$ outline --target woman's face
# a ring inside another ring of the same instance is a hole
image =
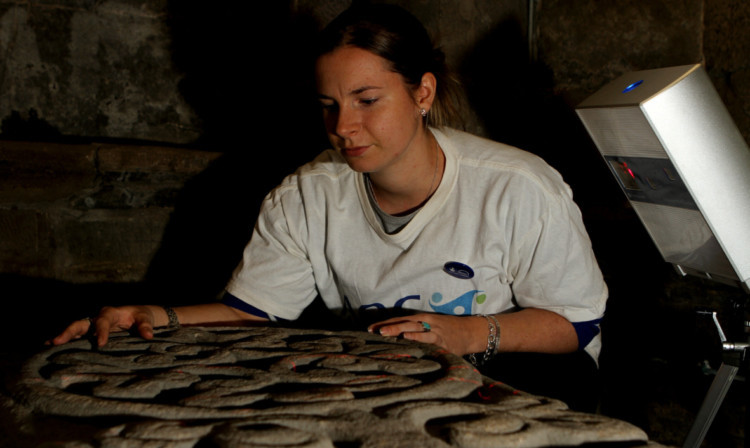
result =
[[[317,89],[327,133],[332,145],[343,155],[351,168],[360,172],[375,173],[395,167],[407,168],[407,163],[413,163],[414,147],[425,142],[420,108],[428,110],[432,103],[433,91],[423,85],[414,90],[405,83],[401,75],[390,70],[389,63],[384,59],[366,50],[346,45],[318,58],[316,66]]]

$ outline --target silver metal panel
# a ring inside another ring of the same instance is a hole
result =
[[[667,155],[658,138],[651,128],[641,109],[637,107],[616,107],[612,108],[581,109],[577,111],[587,130],[602,154],[606,156],[625,156],[667,158]]]
[[[631,204],[651,237],[655,243],[665,261],[703,273],[702,277],[710,277],[711,273],[727,278],[739,280],[727,258],[719,246],[713,233],[699,211],[656,204],[637,202],[633,201]]]
[[[676,168],[739,277],[746,285],[750,278],[750,151],[703,69],[694,71],[669,89],[644,103],[642,108]]]
[[[668,158],[695,204],[693,209],[672,209],[659,200],[644,204],[623,186],[632,204],[666,261],[674,263],[678,270],[712,278],[717,276],[738,281],[750,291],[750,150],[732,120],[704,70],[699,64],[628,73],[609,84],[583,102],[576,111],[604,157]]]

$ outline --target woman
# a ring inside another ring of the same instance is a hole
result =
[[[352,318],[366,318],[369,311],[387,309],[407,310],[411,313],[370,324],[368,330],[434,344],[460,355],[469,355],[476,364],[488,363],[497,352],[583,353],[592,366],[600,347],[597,325],[603,314],[607,293],[577,209],[560,175],[539,159],[520,150],[443,127],[455,113],[451,86],[441,54],[434,49],[421,23],[396,6],[351,7],[324,29],[315,72],[324,121],[332,147],[289,177],[266,198],[252,238],[221,303],[175,308],[136,306],[103,309],[93,324],[100,346],[106,343],[109,332],[136,327],[144,338],[153,338],[153,328],[170,324],[241,324],[253,321],[296,319],[318,294],[332,311]],[[60,344],[88,333],[92,322],[83,319],[72,324],[51,343]]]

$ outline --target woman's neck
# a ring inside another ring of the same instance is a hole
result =
[[[427,130],[422,148],[414,148],[419,150],[411,163],[405,164],[399,170],[385,173],[370,173],[369,176],[373,195],[379,207],[386,213],[397,216],[409,213],[423,205],[432,195],[439,185],[444,171],[445,158],[433,134]]]

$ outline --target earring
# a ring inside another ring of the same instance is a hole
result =
[[[426,117],[427,115],[427,111],[423,108],[421,108],[420,111],[420,113],[422,117]]]

